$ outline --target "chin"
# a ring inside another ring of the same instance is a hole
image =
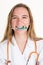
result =
[[[24,30],[17,30],[14,32],[19,33],[26,33],[28,31]]]

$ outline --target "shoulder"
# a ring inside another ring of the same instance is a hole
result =
[[[4,42],[0,42],[0,64],[2,60],[3,63],[4,62],[6,58],[6,52],[7,44],[7,40],[2,41]]]
[[[36,41],[37,45],[42,46],[43,48],[43,40],[40,40]]]
[[[5,46],[6,45],[8,40],[4,40],[3,42],[0,42],[0,48]]]
[[[37,49],[40,53],[41,50],[43,50],[43,40],[39,40],[36,42],[37,48]]]
[[[0,55],[1,57],[4,53],[7,45],[7,40],[6,40],[2,42],[0,42]]]

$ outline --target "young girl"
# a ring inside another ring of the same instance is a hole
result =
[[[24,4],[20,3],[20,4],[15,5],[11,10],[8,16],[8,22],[4,37],[1,43],[0,44],[0,65],[43,65],[43,40],[41,38],[37,38],[37,37],[34,30],[34,25],[32,24],[34,24],[32,15],[29,7]]]

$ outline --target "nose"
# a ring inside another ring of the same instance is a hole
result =
[[[18,22],[16,23],[21,24],[22,24],[22,19],[20,18],[18,18]]]

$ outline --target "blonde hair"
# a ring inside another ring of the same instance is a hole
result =
[[[27,31],[30,38],[34,40],[38,40],[42,38],[37,38],[37,37],[34,30],[34,24],[32,14],[30,8],[26,5],[21,3],[16,5],[11,9],[11,10],[8,16],[8,21],[7,26],[4,36],[5,37],[1,40],[4,41],[5,39],[9,39],[7,40],[11,41],[12,37],[14,33],[14,32],[11,28],[11,24],[13,13],[15,9],[15,8],[19,7],[23,7],[26,8],[29,14],[30,20],[30,27],[28,31]]]

